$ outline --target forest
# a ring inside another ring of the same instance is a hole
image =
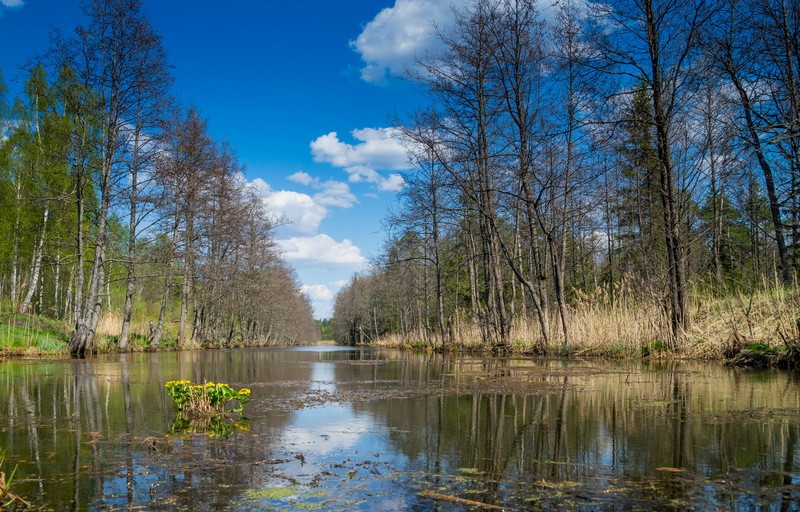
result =
[[[427,106],[397,122],[414,163],[397,207],[386,220],[389,235],[382,255],[369,272],[358,274],[336,295],[334,330],[337,341],[443,348],[474,347],[486,350],[629,355],[673,350],[693,357],[728,357],[742,350],[797,350],[799,298],[796,278],[800,265],[800,3],[784,0],[614,0],[602,3],[565,0],[552,6],[529,0],[481,0],[457,6],[453,26],[437,28],[438,50],[421,56],[407,76],[425,91]]]
[[[84,4],[85,22],[68,35],[54,33],[47,51],[23,65],[24,89],[18,97],[10,98],[0,76],[0,294],[5,332],[0,337],[13,338],[19,330],[31,332],[43,323],[65,332],[70,354],[80,356],[100,350],[209,346],[257,346],[315,341],[319,336],[308,297],[302,293],[294,271],[279,257],[273,237],[274,219],[249,185],[232,146],[209,136],[208,122],[194,106],[185,107],[171,95],[172,71],[160,38],[143,14],[140,0],[96,1]]]

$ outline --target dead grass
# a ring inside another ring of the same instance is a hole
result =
[[[549,354],[566,354],[612,357],[660,357],[700,359],[721,359],[734,348],[758,344],[777,351],[785,350],[783,338],[798,339],[797,324],[800,314],[800,288],[768,286],[750,293],[716,294],[694,291],[690,298],[691,328],[679,339],[675,352],[667,351],[670,339],[669,319],[664,304],[658,300],[634,300],[631,293],[619,288],[613,300],[607,289],[599,288],[591,294],[578,293],[570,311],[570,344],[565,349],[556,311],[549,318],[550,343],[543,348],[539,326],[535,319],[516,319],[510,337],[512,350],[516,352],[540,352],[542,348]],[[458,347],[467,350],[488,348],[482,345],[479,326],[474,323],[460,322],[454,333]],[[394,335],[381,338],[373,345],[391,347],[428,348],[423,332],[408,336]],[[441,347],[441,340],[433,336],[433,347]]]
[[[117,339],[122,329],[123,317],[122,311],[118,309],[104,309],[98,324],[96,331],[103,340],[98,340],[98,350],[103,351],[113,350]],[[146,341],[150,335],[151,321],[155,327],[156,319],[150,317],[134,314],[131,323],[131,342],[128,348],[133,351],[140,351],[148,349]],[[165,322],[161,343],[166,347],[170,344],[165,341],[177,339],[177,324],[173,322]],[[199,343],[192,342],[183,348],[199,348]]]

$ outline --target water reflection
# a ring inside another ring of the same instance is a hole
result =
[[[78,361],[8,361],[0,364],[0,443],[17,469],[14,491],[39,504],[61,510],[148,508],[202,510],[320,507],[325,509],[360,508],[366,510],[469,508],[464,501],[442,501],[432,495],[519,508],[558,507],[596,509],[665,508],[798,510],[800,401],[798,373],[741,371],[713,365],[649,365],[587,361],[459,358],[385,351],[311,347],[285,350],[256,349],[131,355]],[[254,390],[246,410],[251,430],[235,431],[227,441],[196,434],[169,434],[176,410],[163,391],[165,380],[212,380]]]

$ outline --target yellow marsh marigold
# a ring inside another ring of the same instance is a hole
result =
[[[225,405],[231,401],[235,401],[237,406],[231,411],[242,414],[244,405],[250,400],[250,389],[244,388],[238,392],[227,384],[223,383],[206,382],[202,384],[193,384],[189,380],[169,381],[164,385],[168,394],[172,395],[177,406],[180,411],[195,412],[206,414],[213,411],[214,414],[225,414]]]

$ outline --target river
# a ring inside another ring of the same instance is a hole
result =
[[[131,354],[82,360],[13,360],[0,362],[0,449],[5,451],[5,473],[17,467],[10,490],[39,506],[57,510],[471,510],[501,508],[512,510],[719,510],[800,510],[800,373],[774,370],[742,370],[711,364],[443,356],[366,348],[304,347],[285,349],[254,349]],[[253,390],[242,419],[235,415],[222,428],[176,421],[176,408],[162,386],[167,380],[218,381]]]

